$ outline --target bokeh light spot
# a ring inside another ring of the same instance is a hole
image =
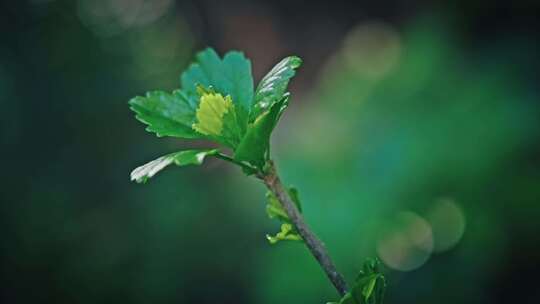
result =
[[[370,22],[356,27],[346,37],[343,48],[346,63],[360,74],[368,78],[379,78],[385,75],[398,63],[401,51],[401,41],[398,32],[392,27],[384,23],[376,22]]]
[[[395,220],[389,223],[377,245],[377,253],[381,260],[390,268],[401,271],[408,271],[416,269],[424,264],[429,258],[433,250],[433,237],[431,227],[427,221],[415,213],[407,211],[398,214]]]
[[[442,252],[450,249],[458,243],[464,234],[466,223],[464,212],[462,210],[452,199],[441,199],[431,207],[426,217],[432,228],[434,240],[434,252]]]

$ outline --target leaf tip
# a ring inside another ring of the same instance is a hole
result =
[[[294,55],[292,56],[290,56],[291,66],[292,68],[296,69],[302,65],[303,64],[303,60],[299,57]]]

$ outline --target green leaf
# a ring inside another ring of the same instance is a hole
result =
[[[376,259],[367,259],[364,263],[363,268],[359,273],[351,290],[343,296],[339,303],[340,304],[382,304],[384,299],[384,295],[386,287],[386,281],[384,275],[380,272],[379,267],[380,262]]]
[[[289,223],[291,222],[284,209],[281,204],[277,198],[271,191],[267,191],[266,195],[267,201],[267,213],[270,219],[276,217],[280,220]],[[290,197],[300,212],[302,212],[302,207],[299,198],[298,190],[294,187],[289,187],[288,192]]]
[[[234,106],[229,95],[225,99],[220,93],[214,94],[209,93],[202,96],[199,107],[196,112],[196,116],[197,122],[192,127],[198,132],[206,135],[215,136],[219,136],[222,134],[223,126],[223,116],[230,111],[234,111]]]
[[[299,194],[297,188],[293,187],[291,187],[288,189],[290,197],[293,201],[300,212],[301,214],[302,210],[302,207],[300,201]]]
[[[270,219],[275,218],[279,219],[282,223],[281,227],[281,231],[274,236],[267,235],[266,237],[271,244],[274,244],[281,240],[295,240],[297,241],[302,240],[301,236],[298,234],[286,212],[277,198],[272,192],[268,191],[266,194],[267,200],[266,212]],[[297,188],[292,187],[288,189],[289,195],[295,204],[297,208],[301,211],[301,205],[299,200]]]
[[[235,151],[235,159],[242,161],[247,161],[260,168],[262,168],[268,157],[268,153],[270,142],[270,137],[273,130],[283,111],[283,107],[286,107],[288,100],[288,95],[285,95],[281,100],[273,105],[270,109],[259,116],[253,123],[249,124],[246,133]]]
[[[356,304],[355,300],[354,299],[350,293],[346,293],[340,301],[339,304]]]
[[[266,235],[266,236],[268,240],[271,244],[275,244],[278,242],[283,240],[300,241],[302,240],[301,236],[295,231],[293,225],[288,223],[283,223],[281,226],[281,231],[274,236]]]
[[[328,302],[325,304],[357,304],[357,303],[354,299],[350,293],[351,292],[347,292],[340,300],[339,302]]]
[[[201,165],[206,157],[216,155],[220,152],[216,149],[205,149],[203,150],[199,149],[197,150],[187,150],[173,153],[163,156],[133,170],[131,174],[131,180],[139,183],[143,182],[143,183],[163,169],[173,163],[178,166],[193,165]]]
[[[245,57],[243,53],[235,51],[226,53],[223,59],[223,65],[225,76],[228,79],[233,83],[226,94],[230,94],[237,104],[247,112],[249,112],[253,103],[253,90],[254,92],[253,78],[251,72],[251,62]]]
[[[270,219],[271,218],[278,218],[280,221],[289,223],[291,221],[290,220],[284,209],[279,201],[276,197],[272,192],[268,191],[266,194],[267,201],[266,212]]]
[[[302,60],[298,57],[294,56],[290,56],[285,58],[275,65],[269,73],[263,77],[256,89],[255,94],[255,104],[250,117],[250,121],[254,120],[262,113],[273,106],[273,104],[282,100],[286,92],[289,81],[295,74],[295,70],[302,64]]]
[[[239,127],[234,105],[229,95],[224,98],[220,93],[202,93],[201,100],[195,115],[197,122],[192,125],[193,129],[200,133],[210,137],[212,139],[234,149],[238,144],[242,135]]]
[[[380,263],[378,259],[366,259],[363,266],[363,270],[359,272],[354,285],[350,292],[359,304],[381,304],[384,298],[384,294],[386,287],[386,281],[384,275],[380,272],[379,267]]]
[[[136,118],[143,123],[148,125],[147,131],[156,133],[158,137],[169,136],[184,138],[195,138],[202,137],[191,128],[194,121],[195,110],[183,94],[178,91],[173,92],[172,94],[160,91],[147,92],[146,97],[138,96],[129,100],[130,109],[136,113]]]
[[[240,52],[234,51],[228,52],[222,60],[213,49],[208,48],[196,54],[196,62],[190,65],[188,69],[181,75],[181,83],[182,89],[188,97],[191,104],[198,105],[199,97],[196,86],[201,85],[207,87],[211,87],[217,92],[222,94],[223,96],[230,95],[234,104],[240,127],[243,135],[246,129],[248,116],[253,102],[253,79],[251,69],[251,62]]]
[[[181,75],[181,88],[194,103],[197,104],[199,100],[199,95],[197,89],[199,85],[206,87],[214,86],[215,83],[221,83],[225,81],[219,72],[222,70],[221,65],[221,61],[219,57],[213,49],[208,48],[196,54],[196,61],[189,66]]]

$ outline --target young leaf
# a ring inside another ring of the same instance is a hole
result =
[[[289,190],[289,194],[291,198],[300,212],[301,214],[302,210],[302,207],[300,201],[299,194],[297,188],[293,187],[290,187]]]
[[[277,217],[279,220],[290,223],[290,220],[278,199],[272,192],[268,191],[266,194],[267,202],[267,213],[270,218]],[[293,201],[299,211],[302,212],[302,207],[299,198],[298,190],[294,187],[290,187],[288,190],[289,195]]]
[[[378,259],[367,259],[364,263],[363,269],[358,275],[354,286],[351,292],[353,296],[359,303],[374,304],[382,304],[384,299],[384,295],[386,287],[386,280],[383,274],[380,272],[379,267],[380,263]]]
[[[270,137],[273,130],[283,111],[282,107],[287,105],[288,99],[288,95],[285,95],[280,101],[276,103],[267,111],[262,114],[252,123],[248,125],[248,130],[235,151],[235,159],[242,161],[247,161],[260,168],[262,168],[268,156],[267,153],[269,146]]]
[[[186,138],[196,138],[201,136],[192,129],[194,119],[195,111],[189,103],[187,99],[181,93],[177,91],[172,94],[160,91],[147,92],[146,97],[138,96],[129,100],[130,109],[134,111],[138,120],[148,125],[147,131],[156,133],[158,137],[167,136]]]
[[[350,293],[346,293],[344,297],[340,300],[339,304],[357,304],[354,299]]]
[[[367,259],[364,263],[363,268],[359,273],[351,290],[352,291],[346,293],[339,302],[339,304],[382,304],[384,299],[384,295],[386,287],[386,281],[384,275],[380,272],[379,267],[380,262],[376,259]]]
[[[230,96],[223,97],[220,93],[203,93],[200,99],[199,107],[196,112],[196,118],[197,122],[192,125],[193,129],[200,133],[205,135],[234,149],[238,144],[242,135],[239,127],[234,104],[233,104]]]
[[[274,236],[267,235],[266,237],[271,244],[274,244],[282,240],[302,240],[301,236],[297,232],[287,214],[277,198],[272,192],[268,191],[266,195],[267,201],[266,211],[269,218],[278,218],[282,223],[281,227],[281,231]],[[301,211],[301,207],[298,195],[297,189],[291,186],[288,190],[290,196],[297,208]]]
[[[290,56],[285,58],[276,65],[272,69],[267,75],[265,75],[257,87],[255,94],[255,104],[250,117],[250,121],[254,120],[262,113],[273,106],[273,104],[282,100],[286,92],[289,81],[295,74],[295,70],[302,64],[302,60],[298,57],[294,56]]]
[[[285,211],[276,197],[272,192],[268,191],[266,194],[267,201],[266,212],[269,218],[278,218],[280,221],[285,222],[290,222],[290,220],[288,216]]]
[[[223,128],[223,115],[234,109],[230,96],[224,97],[219,93],[217,94],[205,94],[201,97],[199,107],[196,113],[197,122],[191,127],[202,134],[213,136],[220,136]]]
[[[173,163],[179,166],[192,165],[201,165],[203,162],[206,156],[213,156],[220,152],[216,149],[207,149],[203,150],[187,150],[173,153],[163,156],[133,170],[131,174],[131,180],[139,183],[143,182],[143,183],[163,169]]]
[[[207,48],[196,55],[196,62],[192,64],[181,76],[181,85],[183,90],[193,104],[198,104],[199,98],[197,91],[197,86],[213,87],[216,91],[224,96],[230,95],[234,104],[240,127],[243,135],[246,128],[248,116],[253,100],[253,81],[251,69],[251,62],[240,52],[232,51],[227,53],[222,60],[213,49]]]
[[[284,240],[301,241],[302,239],[300,235],[295,231],[292,225],[293,224],[284,223],[281,225],[281,229],[279,233],[278,233],[274,236],[266,235],[267,240],[272,244],[275,244],[280,241]]]

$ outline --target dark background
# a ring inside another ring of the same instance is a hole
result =
[[[538,274],[540,270],[540,142],[538,1],[451,1],[445,5],[425,1],[308,1],[32,0],[0,3],[0,142],[2,159],[0,221],[0,300],[4,303],[325,303],[338,297],[306,249],[296,242],[270,246],[263,236],[278,229],[277,223],[265,217],[263,187],[227,164],[213,160],[200,167],[167,170],[143,186],[129,182],[129,172],[135,167],[158,156],[187,147],[206,145],[167,138],[159,139],[144,130],[127,108],[128,99],[154,89],[178,88],[178,77],[197,51],[209,45],[221,52],[239,48],[252,60],[256,82],[282,57],[296,53],[305,62],[291,86],[292,104],[275,134],[273,152],[286,181],[299,187],[307,220],[327,245],[338,267],[351,282],[366,256],[378,256],[384,261],[389,283],[387,303],[539,303]]]

